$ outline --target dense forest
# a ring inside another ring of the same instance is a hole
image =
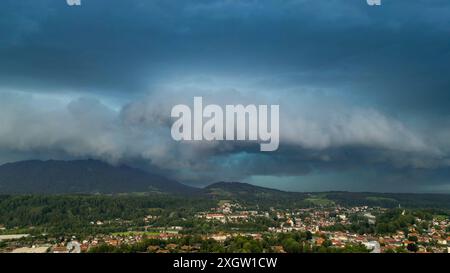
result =
[[[143,217],[149,214],[158,215],[169,211],[172,215],[162,215],[161,221],[168,221],[172,219],[175,223],[184,217],[191,216],[197,211],[209,209],[215,205],[214,201],[206,199],[184,198],[162,194],[150,194],[144,195],[129,194],[125,195],[54,195],[48,196],[34,195],[12,196],[0,196],[0,223],[8,228],[33,226],[55,232],[63,230],[67,232],[84,232],[88,233],[94,229],[103,229],[104,232],[121,230],[127,226],[123,224],[130,220],[136,224],[142,222]],[[100,221],[110,221],[109,225],[92,225],[91,222]]]
[[[144,217],[148,215],[156,216],[150,223],[154,226],[182,226],[186,228],[183,232],[190,234],[204,234],[210,232],[228,231],[238,228],[242,231],[254,232],[266,230],[268,226],[278,226],[274,218],[255,218],[252,222],[235,223],[201,222],[195,215],[199,212],[206,211],[218,205],[219,197],[192,196],[190,197],[153,193],[145,194],[87,195],[6,195],[0,196],[0,226],[6,227],[8,231],[15,232],[21,228],[28,228],[26,233],[32,232],[57,234],[62,232],[67,233],[85,234],[118,232],[145,226]],[[327,229],[333,230],[349,230],[360,234],[369,233],[383,234],[406,228],[417,217],[429,221],[433,215],[449,215],[449,210],[441,208],[445,199],[436,198],[434,204],[426,194],[424,199],[416,199],[418,195],[414,195],[417,203],[411,203],[413,209],[404,214],[402,209],[392,209],[381,215],[377,215],[377,225],[370,225],[364,217],[357,219],[351,219],[352,224],[348,226],[337,224]],[[311,198],[305,195],[290,204],[290,198],[278,199],[273,195],[268,198],[261,196],[252,199],[250,195],[242,199],[237,195],[226,196],[240,202],[253,205],[260,208],[285,205],[287,209],[292,206],[297,208],[315,206],[323,206],[323,204],[313,204],[320,198],[330,198],[334,204],[353,205],[376,204],[380,206],[386,205],[392,202],[379,197],[375,199],[368,199],[369,194],[330,193],[319,197]],[[403,198],[405,206],[409,204],[403,195],[389,195],[399,199]],[[421,202],[434,208],[416,208]],[[94,224],[98,221],[102,221],[101,225]]]

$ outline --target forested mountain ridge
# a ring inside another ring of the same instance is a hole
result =
[[[106,194],[113,193],[147,192],[190,193],[196,191],[196,189],[164,177],[157,175],[138,169],[123,165],[119,166],[115,166],[96,160],[85,160],[63,161],[52,160],[46,161],[33,160],[5,164],[0,166],[0,194],[56,194],[79,193],[102,193]]]
[[[107,163],[95,160],[85,160],[63,161],[52,160],[46,161],[33,160],[5,164],[0,166],[0,194],[16,195],[31,194],[112,194],[145,193],[181,194],[185,196],[194,195],[201,198],[220,200],[234,200],[240,202],[244,202],[248,205],[284,207],[302,207],[340,205],[357,206],[362,205],[386,207],[390,208],[402,206],[407,207],[436,208],[450,208],[450,194],[378,193],[336,192],[291,192],[268,188],[237,182],[220,182],[209,185],[202,189],[191,187],[165,177],[124,165],[114,166]]]

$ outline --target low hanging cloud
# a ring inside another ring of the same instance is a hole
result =
[[[177,91],[155,92],[138,100],[127,103],[116,110],[96,98],[61,98],[55,95],[34,95],[14,92],[6,93],[0,104],[0,151],[23,154],[28,157],[32,154],[42,158],[96,158],[115,164],[139,161],[181,180],[194,183],[208,179],[242,179],[256,175],[274,175],[287,176],[308,174],[314,169],[330,169],[356,165],[361,168],[383,164],[393,168],[428,169],[449,167],[448,144],[426,137],[398,120],[372,108],[363,108],[349,105],[342,101],[322,96],[316,97],[296,95],[295,100],[278,97],[263,96],[257,99],[261,104],[280,103],[280,150],[272,153],[261,153],[254,143],[240,142],[212,142],[202,141],[194,143],[176,142],[170,136],[170,111],[172,106],[179,103],[192,104],[192,98],[200,92]],[[230,104],[245,103],[253,100],[246,93],[228,90],[204,93],[206,103]],[[438,128],[434,128],[437,136],[449,134]],[[234,100],[229,96],[230,92],[235,92]]]

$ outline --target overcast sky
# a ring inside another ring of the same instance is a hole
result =
[[[369,7],[364,0],[156,0],[82,0],[81,7],[69,7],[64,0],[2,0],[0,11],[0,163],[31,159],[69,159],[94,158],[117,164],[128,164],[166,175],[191,185],[201,186],[218,181],[240,181],[288,190],[309,191],[337,190],[403,192],[450,192],[450,2],[446,0],[383,0],[380,7]],[[180,103],[192,104],[193,96],[204,96],[205,103],[280,104],[280,149],[270,153],[260,152],[258,144],[227,142],[186,144],[173,141],[170,134],[170,111],[173,105]]]

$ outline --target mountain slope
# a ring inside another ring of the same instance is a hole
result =
[[[271,196],[275,196],[279,197],[283,195],[288,195],[293,194],[279,190],[267,188],[239,182],[218,182],[207,186],[204,188],[204,192],[208,195],[212,196],[223,197],[255,196],[264,196],[268,197]]]
[[[252,204],[256,204],[259,206],[278,206],[282,207],[293,206],[304,206],[308,204],[303,201],[308,197],[308,194],[296,192],[289,192],[257,186],[245,183],[235,182],[218,182],[208,186],[203,189],[203,193],[208,196],[215,199],[229,199],[242,201],[249,205]]]
[[[24,161],[13,163],[8,163],[0,166],[0,193],[14,194],[35,193],[47,194],[70,193],[112,193],[143,192],[156,191],[174,193],[189,193],[195,191],[195,189],[172,180],[137,169],[126,166],[113,166],[103,162],[94,160],[57,161],[55,160],[45,161],[32,160],[34,161]]]
[[[348,206],[360,206],[364,205],[391,208],[399,207],[416,208],[437,208],[450,209],[450,194],[401,193],[385,193],[363,192],[358,193],[354,192],[318,192],[312,193],[290,192],[256,186],[250,184],[235,182],[220,182],[208,186],[203,189],[203,193],[215,199],[221,199],[242,200],[250,204],[254,204],[270,206],[278,206],[286,208],[291,207],[318,206],[326,206],[338,204]]]

